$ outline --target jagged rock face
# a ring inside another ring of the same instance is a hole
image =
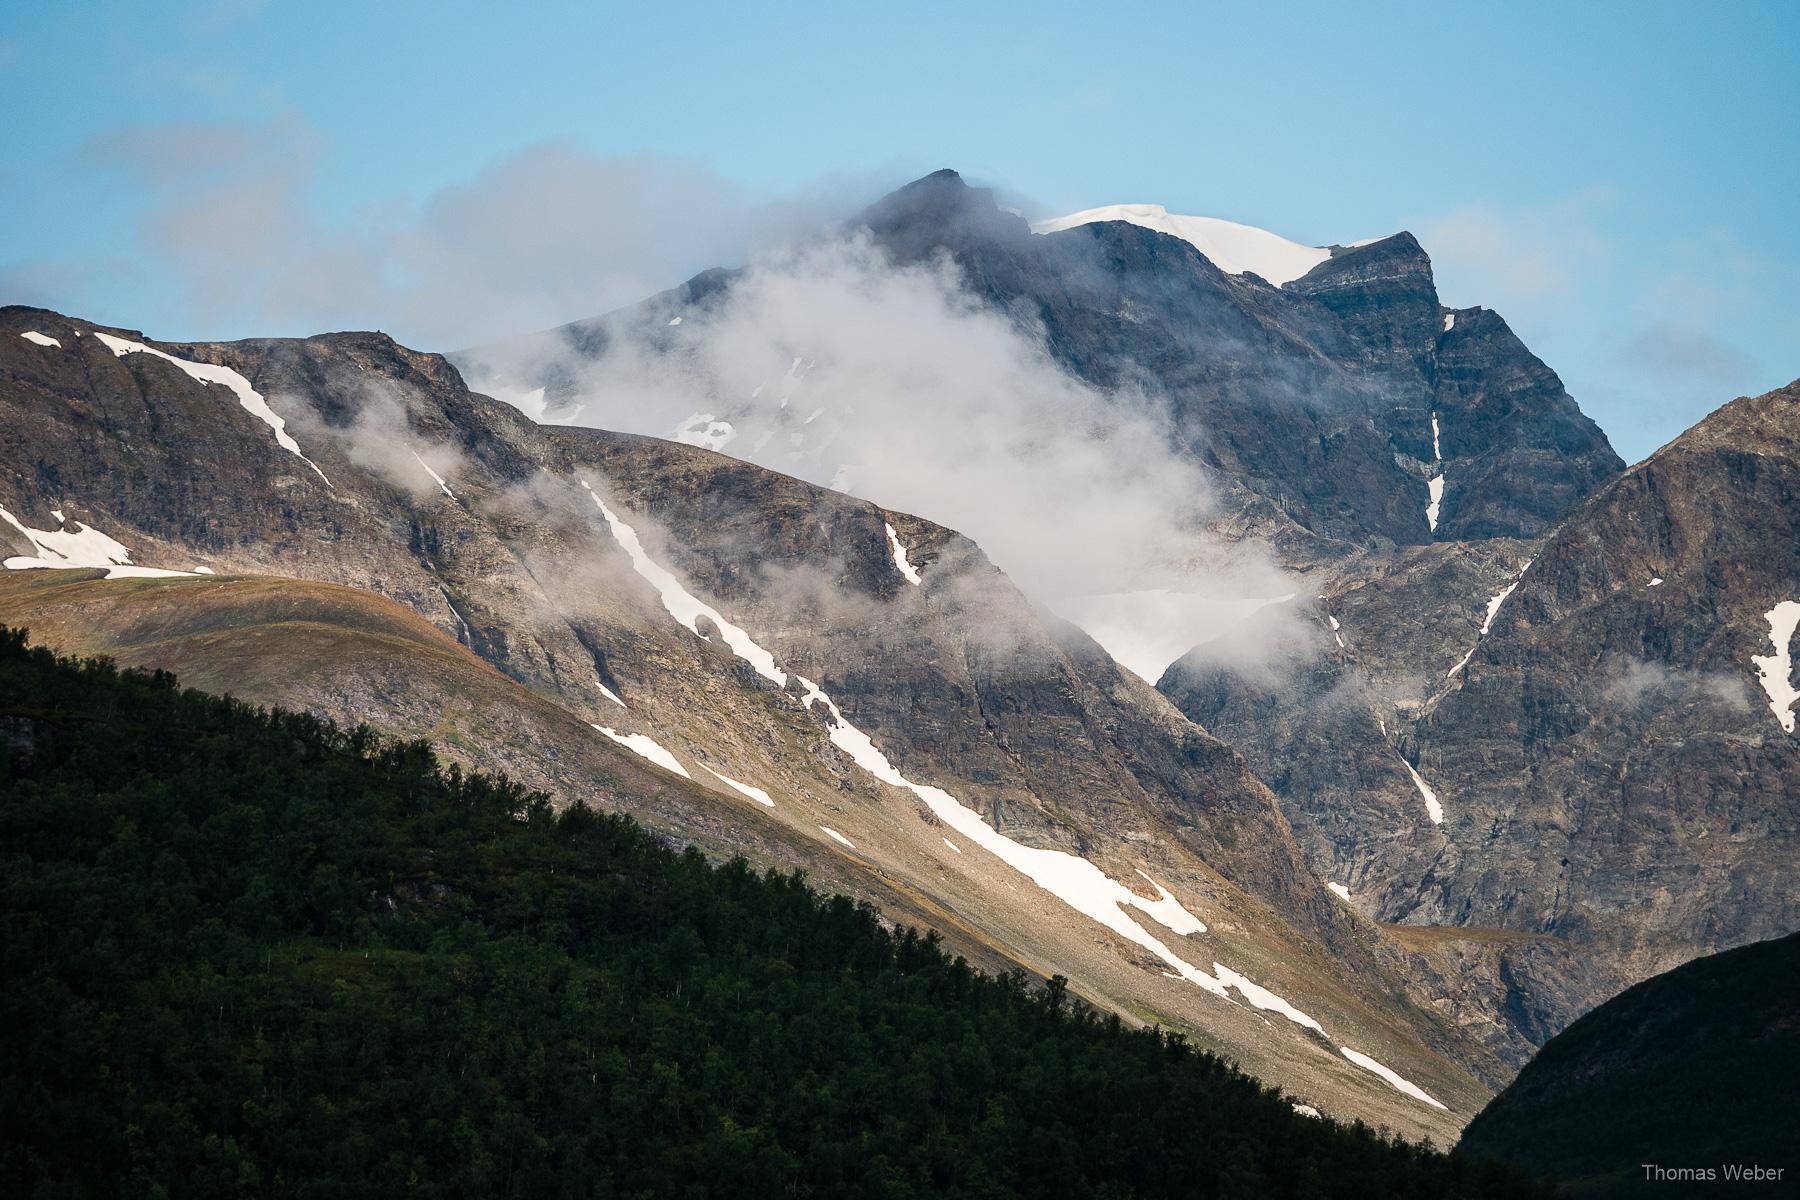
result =
[[[1474,543],[1442,543],[1349,560],[1308,577],[1320,594],[1291,601],[1305,613],[1297,639],[1289,623],[1283,653],[1250,673],[1204,644],[1170,666],[1156,686],[1187,715],[1240,750],[1278,797],[1309,860],[1321,876],[1344,889],[1359,909],[1388,924],[1411,915],[1418,881],[1431,875],[1446,854],[1447,841],[1408,765],[1418,756],[1412,725],[1453,666],[1479,637],[1486,598],[1503,589],[1526,559],[1532,543],[1492,538]],[[1465,1028],[1506,1060],[1521,1065],[1541,1043],[1506,1006],[1508,991],[1499,956],[1518,951],[1489,931],[1474,931],[1459,943],[1442,935],[1409,943],[1433,962],[1413,975],[1421,1002],[1449,1005]],[[1255,626],[1279,616],[1271,608],[1226,637],[1274,640]]]
[[[1496,1051],[1515,1058],[1618,989],[1697,955],[1800,927],[1793,883],[1800,838],[1800,736],[1786,730],[1764,686],[1792,685],[1792,630],[1777,607],[1800,596],[1800,389],[1735,401],[1595,494],[1543,542],[1445,545],[1351,566],[1322,582],[1313,643],[1268,680],[1247,679],[1212,663],[1201,646],[1158,684],[1191,716],[1240,746],[1281,797],[1311,860],[1381,921],[1472,930],[1464,946],[1439,952],[1447,976],[1487,998]],[[1442,804],[1443,824],[1428,823],[1409,763]],[[1496,928],[1524,937],[1511,941],[1486,936]]]
[[[1770,613],[1800,597],[1800,388],[1732,402],[1591,498],[1546,542],[1463,671],[1431,704],[1417,728],[1419,759],[1462,814],[1452,828],[1449,860],[1419,889],[1415,912],[1428,917],[1550,933],[1589,949],[1629,983],[1702,953],[1790,931],[1800,925],[1793,875],[1800,853],[1800,739],[1772,708],[1756,658],[1766,658],[1778,692],[1792,684],[1791,645],[1772,645]],[[1545,1024],[1565,1023],[1574,1012],[1552,1010]],[[1775,632],[1790,643],[1794,627],[1777,619]]]
[[[1443,1139],[1504,1079],[1504,1066],[1447,1018],[1411,1002],[1401,981],[1409,953],[1331,899],[1309,869],[1275,801],[1234,751],[1189,722],[1072,627],[1032,607],[971,542],[940,526],[692,447],[590,430],[547,430],[464,386],[452,366],[372,334],[180,347],[30,309],[0,309],[0,507],[0,539],[12,557],[43,559],[103,535],[138,568],[217,571],[217,577],[104,580],[60,570],[83,587],[5,589],[8,620],[56,615],[61,636],[157,665],[199,664],[269,700],[314,706],[350,722],[397,715],[401,732],[451,736],[473,764],[501,766],[527,752],[550,760],[534,777],[569,798],[644,809],[658,827],[718,850],[733,845],[777,866],[833,861],[832,879],[936,926],[978,958],[1066,974],[1077,992],[1139,1020],[1173,1023],[1322,1107]],[[1187,933],[1167,910],[1130,934],[1102,906],[1092,918],[948,819],[923,794],[892,785],[842,747],[843,721],[868,734],[895,771],[962,804],[1012,847],[1099,872],[1079,877],[1158,904],[1151,878],[1208,927]],[[1155,946],[1173,947],[1200,973],[1231,967],[1319,1021],[1329,1038],[1177,975]],[[345,584],[399,602],[454,642],[401,631],[388,616],[344,621],[319,584]],[[611,737],[651,739],[687,776],[640,792]],[[245,661],[260,642],[321,656],[374,638],[381,648],[338,670],[312,660],[288,673]],[[1373,1055],[1448,1104],[1435,1110],[1337,1054],[1339,1044]],[[714,609],[682,620],[648,570],[659,569]],[[467,679],[486,679],[482,702],[431,721]],[[780,664],[776,683],[732,638],[742,635]],[[551,707],[508,716],[509,686]],[[301,581],[292,588],[239,586],[245,574]],[[815,684],[840,707],[841,721],[805,694]],[[237,383],[194,377],[227,366]],[[205,658],[230,648],[232,669]]]
[[[1282,655],[1250,673],[1218,657],[1214,645],[1197,647],[1168,668],[1157,685],[1186,715],[1240,748],[1260,776],[1280,797],[1311,860],[1328,880],[1344,884],[1383,919],[1396,919],[1410,902],[1412,883],[1442,854],[1445,840],[1407,766],[1416,755],[1411,732],[1413,723],[1481,632],[1484,600],[1505,588],[1527,560],[1532,544],[1511,538],[1410,548],[1400,553],[1362,557],[1308,577],[1322,592],[1291,602],[1305,614],[1300,637],[1285,640]],[[1240,635],[1258,639],[1257,623],[1277,618],[1271,608],[1251,617]]]
[[[1452,478],[1446,489],[1439,535],[1453,540],[1540,535],[1623,466],[1607,446],[1594,444],[1594,424],[1574,407],[1553,371],[1528,351],[1499,316],[1486,309],[1455,312],[1455,325],[1443,333],[1436,348],[1435,393],[1442,420],[1442,449]]]
[[[1486,310],[1449,311],[1439,304],[1426,255],[1409,233],[1342,249],[1307,275],[1279,289],[1252,275],[1226,275],[1187,240],[1122,222],[1099,222],[1041,235],[947,170],[912,183],[874,206],[859,220],[897,263],[950,255],[972,294],[1042,335],[1050,354],[1074,375],[1107,391],[1142,386],[1167,419],[1178,445],[1208,467],[1222,494],[1219,528],[1272,541],[1293,564],[1341,556],[1354,550],[1464,537],[1533,536],[1622,466],[1597,427],[1580,413],[1553,374]],[[546,336],[549,342],[595,358],[624,336],[656,353],[676,351],[667,313],[701,314],[728,295],[735,275],[711,271],[677,290],[620,313],[571,325]],[[1447,479],[1437,531],[1426,521],[1430,476]],[[557,391],[575,386],[566,376],[524,381]],[[1442,447],[1434,447],[1431,414],[1438,413]],[[477,349],[461,357],[477,363],[493,353]]]
[[[956,581],[927,611],[925,597],[894,570],[881,527],[865,520],[868,505],[719,455],[655,439],[573,428],[546,430],[564,470],[601,473],[632,507],[650,515],[669,536],[671,553],[684,576],[728,603],[736,618],[764,633],[763,642],[805,676],[832,679],[832,694],[848,717],[864,727],[907,730],[919,757],[900,766],[978,782],[989,814],[1014,837],[1077,852],[1124,832],[1119,822],[1140,804],[1162,808],[1173,830],[1222,874],[1250,890],[1288,895],[1296,905],[1326,905],[1279,813],[1238,755],[1177,714],[1071,625],[1035,614],[1028,600],[968,540],[916,518],[895,514],[892,522],[920,570]],[[1323,907],[1309,919],[1322,930],[1333,926]]]

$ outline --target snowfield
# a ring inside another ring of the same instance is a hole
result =
[[[1425,802],[1428,815],[1433,824],[1441,824],[1443,820],[1443,809],[1435,792],[1426,782],[1412,764],[1402,757],[1401,760],[1416,788]]]
[[[673,754],[646,734],[622,734],[609,727],[593,724],[592,727],[610,739],[626,747],[657,766],[686,778],[692,777]]]
[[[921,576],[918,570],[910,561],[905,547],[891,523],[887,523],[885,527],[886,535],[895,566],[902,576],[912,585],[917,586],[921,584]]]
[[[1178,237],[1194,246],[1223,272],[1235,275],[1254,273],[1276,287],[1299,278],[1331,257],[1330,249],[1302,245],[1265,230],[1216,218],[1172,214],[1159,204],[1121,204],[1090,209],[1032,224],[1033,233],[1047,234],[1097,222],[1121,221]]]
[[[131,564],[129,549],[104,533],[80,522],[72,522],[73,528],[44,530],[30,528],[1,505],[0,516],[28,539],[37,551],[36,555],[8,557],[3,564],[7,570],[97,568],[106,570],[106,579],[193,576],[193,572],[144,567]],[[53,513],[60,526],[66,524],[59,510]]]

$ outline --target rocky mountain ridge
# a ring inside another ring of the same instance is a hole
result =
[[[239,671],[265,698],[312,704],[341,719],[380,721],[394,696],[411,729],[432,719],[418,699],[477,688],[476,710],[443,717],[471,761],[486,766],[528,753],[552,759],[541,774],[566,795],[592,770],[600,803],[644,805],[659,828],[784,864],[834,857],[836,878],[942,930],[976,956],[1067,975],[1076,992],[1137,1019],[1179,1026],[1324,1107],[1443,1137],[1471,1113],[1505,1068],[1441,1017],[1408,1002],[1402,980],[1408,952],[1334,901],[1309,870],[1277,806],[1236,753],[1191,724],[1073,628],[1032,608],[970,542],[938,526],[696,448],[592,430],[545,429],[464,386],[449,364],[370,334],[213,345],[167,345],[38,310],[0,309],[0,404],[7,412],[0,499],[13,566],[35,586],[9,590],[8,617],[95,651],[126,646],[137,660],[190,670],[232,644],[311,667]],[[383,688],[353,660],[331,667],[326,632],[345,626],[317,587],[358,587],[413,610],[469,659],[452,672],[422,638],[385,639],[395,676]],[[552,708],[523,731],[496,717],[519,687]],[[31,569],[58,553],[89,571]],[[638,787],[645,762],[662,768],[659,788]]]

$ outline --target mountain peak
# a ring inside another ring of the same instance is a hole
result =
[[[999,208],[990,189],[969,186],[956,170],[943,168],[903,186],[868,207],[857,220],[901,258],[909,258],[941,245],[957,246],[974,239],[1021,237],[1030,231],[1023,219]]]

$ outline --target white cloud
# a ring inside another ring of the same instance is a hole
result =
[[[537,358],[508,365],[514,380],[551,367],[577,381],[578,409],[564,420],[667,437],[699,413],[732,427],[724,452],[940,522],[969,535],[1028,592],[1109,635],[1102,639],[1142,664],[1163,653],[1167,630],[1119,630],[1121,616],[1154,620],[1164,607],[1109,604],[1093,595],[1164,587],[1176,592],[1188,639],[1169,646],[1168,659],[1242,618],[1241,598],[1289,593],[1295,588],[1254,546],[1225,547],[1202,530],[1213,493],[1198,464],[1174,449],[1157,398],[1131,391],[1103,393],[1074,378],[1051,359],[1040,332],[978,302],[947,260],[896,268],[867,238],[849,238],[766,256],[750,268],[719,303],[674,313],[658,310],[609,320],[609,352],[595,363],[541,339],[531,343]]]

